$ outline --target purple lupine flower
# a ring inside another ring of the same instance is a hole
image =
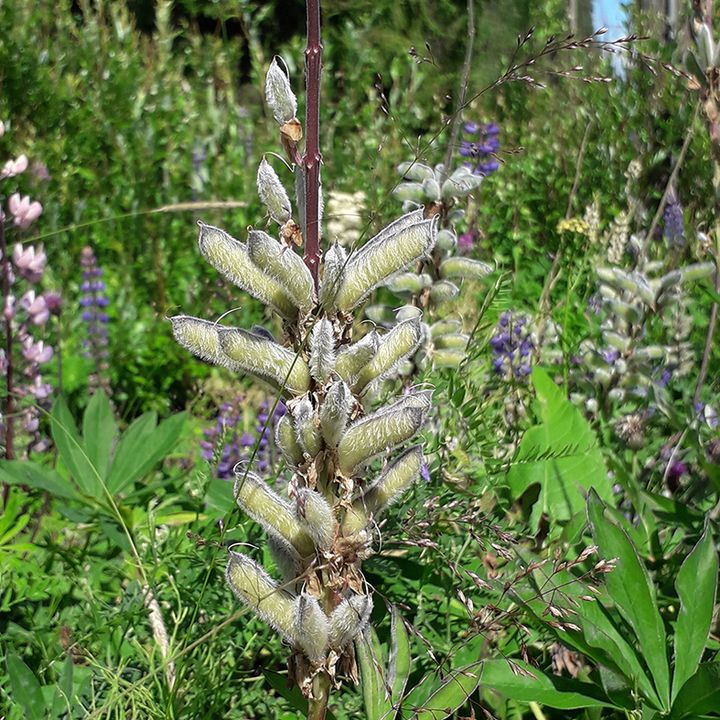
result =
[[[526,316],[508,311],[504,311],[499,317],[494,336],[489,340],[493,355],[493,367],[496,373],[503,376],[507,380],[512,378],[523,379],[530,375],[532,367],[532,357],[535,346],[528,320]]]
[[[465,166],[472,170],[473,174],[486,176],[496,171],[499,167],[500,163],[496,156],[500,148],[499,134],[500,130],[499,126],[494,123],[482,125],[475,122],[467,122],[462,126],[467,137],[461,140],[459,154],[466,159]]]
[[[473,231],[469,231],[458,236],[458,249],[461,255],[467,255],[472,252],[477,233]]]
[[[587,301],[586,308],[586,312],[596,315],[600,315],[602,307],[602,300],[599,294],[596,293],[590,296]]]
[[[108,359],[108,333],[107,324],[110,318],[104,310],[109,304],[109,299],[105,296],[106,286],[102,279],[104,271],[98,265],[97,260],[92,247],[86,246],[81,250],[80,262],[82,269],[82,282],[80,288],[82,294],[79,304],[82,309],[81,318],[86,325],[87,337],[84,341],[85,356],[93,360],[96,371],[89,376],[88,381],[90,392],[101,388],[110,396],[111,389],[107,374],[109,368]]]
[[[685,234],[683,208],[674,189],[670,189],[663,215],[663,221],[664,227],[663,234],[668,243],[671,248],[682,249],[685,245]]]

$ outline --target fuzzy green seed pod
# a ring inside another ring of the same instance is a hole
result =
[[[630,346],[630,339],[610,330],[603,330],[602,334],[605,341],[612,347],[624,353]]]
[[[431,336],[434,338],[447,334],[456,334],[462,332],[462,325],[461,321],[449,319],[451,320],[444,320],[434,323],[431,327]]]
[[[440,336],[434,340],[434,346],[439,349],[448,349],[463,350],[467,347],[470,337],[464,334],[450,334],[446,335]]]
[[[284,542],[302,557],[306,557],[314,552],[314,544],[311,537],[298,520],[289,502],[279,496],[263,481],[253,473],[237,471],[234,492],[236,501],[246,514],[258,523],[270,534],[274,535],[279,541]]]
[[[440,280],[434,284],[430,290],[430,297],[432,301],[438,304],[452,300],[458,296],[460,291],[456,284],[446,280]]]
[[[305,531],[310,535],[318,548],[326,549],[331,547],[336,536],[337,524],[332,508],[321,494],[316,491],[306,488],[302,488],[297,491],[296,502],[296,511],[297,517]]]
[[[418,407],[398,406],[394,405],[362,418],[351,425],[338,443],[338,465],[341,472],[347,476],[351,475],[359,466],[387,449],[398,445],[413,437],[420,429],[428,412]]]
[[[437,239],[437,246],[442,250],[448,252],[453,251],[457,246],[457,235],[452,231],[448,229],[443,229],[438,232]]]
[[[279,587],[275,581],[253,560],[241,553],[230,551],[228,565],[226,571],[226,580],[237,597],[289,642],[295,644],[294,615],[294,602],[291,596]]]
[[[302,449],[298,442],[293,422],[287,413],[279,419],[276,430],[276,442],[286,463],[292,468],[296,468],[302,464],[304,459]]]
[[[272,534],[267,535],[267,543],[268,549],[278,571],[284,581],[285,589],[290,590],[295,589],[303,570],[301,560],[296,552],[291,548],[287,544],[284,540],[279,540]]]
[[[486,263],[468,258],[458,256],[446,259],[440,266],[439,272],[441,277],[447,279],[455,278],[474,279],[481,279],[493,272],[493,268]]]
[[[275,280],[293,300],[294,305],[302,310],[306,311],[314,304],[314,285],[311,273],[301,258],[292,248],[285,246],[262,231],[253,230],[248,233],[248,252],[251,259],[257,266]]]
[[[353,383],[356,377],[369,362],[373,358],[379,347],[379,337],[376,331],[371,331],[359,341],[351,345],[342,347],[337,353],[336,364],[335,368],[338,375],[349,384]]]
[[[323,273],[319,293],[319,297],[322,307],[327,309],[332,307],[337,293],[341,284],[341,277],[347,261],[347,252],[337,243],[330,247],[324,255],[323,262]]]
[[[290,200],[286,191],[273,167],[263,158],[258,168],[256,180],[259,197],[273,220],[281,226],[291,219],[292,208]]]
[[[272,341],[244,330],[233,328],[222,328],[219,332],[220,345],[224,353],[246,372],[250,373],[276,387],[297,395],[307,392],[310,384],[310,374],[308,366],[302,358],[291,351]]]
[[[378,286],[390,276],[402,270],[428,253],[434,245],[436,230],[436,220],[424,220],[415,224],[407,226],[390,236],[382,242],[371,241],[359,251],[352,254],[345,268],[343,279],[335,299],[335,307],[344,312],[349,312]]]
[[[326,655],[328,643],[329,625],[328,619],[316,599],[308,594],[304,593],[296,598],[293,610],[293,621],[295,642],[302,650],[311,662],[318,664],[322,662]]]
[[[397,500],[420,476],[424,460],[422,447],[418,445],[409,449],[395,460],[385,471],[376,482],[372,484],[362,496],[353,502],[352,508],[347,512],[342,523],[342,530],[344,535],[349,536],[355,534],[367,526],[371,518],[376,521],[383,510]]]
[[[381,408],[378,412],[394,411],[405,408],[414,408],[419,409],[426,413],[429,412],[432,406],[432,390],[413,391],[400,397],[401,398],[385,408]]]
[[[467,168],[461,165],[443,184],[442,189],[442,195],[443,199],[456,198],[462,198],[466,196],[480,185],[483,180],[483,176],[475,175]]]
[[[357,392],[363,390],[369,383],[382,378],[393,371],[397,364],[411,355],[416,351],[421,339],[421,320],[416,317],[399,323],[383,336],[376,353],[372,359],[361,371],[353,388]]]
[[[332,323],[326,318],[322,318],[315,323],[312,331],[310,341],[310,351],[309,364],[311,375],[317,382],[324,384],[334,371],[336,359],[335,352],[335,336]]]
[[[419,307],[412,305],[404,305],[396,310],[396,318],[397,322],[403,322],[409,320],[422,318],[422,311]]]
[[[635,352],[635,357],[640,360],[653,360],[666,359],[668,352],[666,348],[659,346],[652,345],[636,349]]]
[[[432,356],[433,366],[436,368],[449,368],[451,369],[458,368],[466,358],[466,353],[462,350],[448,350],[443,349],[439,350],[435,350]]]
[[[422,183],[422,186],[426,199],[432,202],[440,201],[441,197],[441,189],[437,180],[434,177],[425,179]]]
[[[275,57],[268,70],[266,77],[265,89],[266,101],[272,112],[277,123],[282,126],[297,116],[297,100],[291,88],[288,76],[280,67]]]
[[[644,276],[639,273],[632,273],[636,284],[636,293],[648,306],[653,307],[655,306],[656,295],[656,291]]]
[[[421,203],[425,202],[425,192],[421,183],[413,182],[407,182],[401,183],[391,192],[398,200],[405,202],[406,201]]]
[[[353,406],[353,397],[350,388],[343,380],[332,383],[329,387],[320,411],[320,422],[322,435],[327,446],[331,448],[336,447],[347,426]]]
[[[223,353],[220,343],[219,332],[223,327],[212,322],[189,316],[176,316],[171,319],[175,340],[183,347],[204,361],[225,367],[236,372],[243,372],[244,368]]]
[[[682,279],[684,282],[700,280],[711,276],[715,271],[715,263],[710,262],[687,265],[679,270],[682,274]]]
[[[388,280],[387,285],[388,289],[395,293],[401,293],[405,292],[412,293],[419,293],[423,288],[423,281],[422,276],[412,273],[400,273],[393,276]]]
[[[642,313],[635,305],[631,305],[622,301],[618,300],[616,301],[610,301],[608,305],[613,314],[631,323],[639,323],[642,319]]]
[[[412,161],[406,161],[397,166],[398,173],[408,180],[417,182],[421,182],[435,175],[434,170],[430,167],[421,163]]]
[[[233,238],[221,229],[200,223],[199,246],[201,252],[208,262],[231,282],[262,302],[276,309],[281,315],[293,319],[297,314],[297,307],[291,297],[279,283],[256,266],[251,260],[246,246]]]
[[[305,397],[292,409],[293,418],[297,437],[302,448],[308,456],[314,457],[319,453],[322,448],[322,442],[318,417],[309,398]]]
[[[344,648],[363,632],[369,621],[373,606],[371,598],[366,595],[355,595],[344,600],[334,609],[329,618],[329,645],[338,650]]]

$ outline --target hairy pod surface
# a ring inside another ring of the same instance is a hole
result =
[[[280,225],[282,225],[291,219],[292,207],[289,197],[274,168],[263,158],[259,165],[256,180],[258,194],[273,221]]]
[[[328,310],[332,308],[334,304],[336,295],[340,287],[343,271],[347,261],[347,254],[343,247],[336,243],[327,250],[324,256],[322,281],[321,282],[319,292],[319,299],[322,307]]]
[[[194,355],[207,362],[222,366],[237,372],[243,372],[243,368],[224,353],[220,343],[219,332],[223,327],[212,322],[189,316],[176,316],[171,318],[175,340]]]
[[[374,356],[379,347],[380,341],[378,333],[373,330],[356,343],[342,348],[338,351],[336,361],[336,371],[339,376],[349,384],[353,384],[358,375]]]
[[[323,439],[328,447],[335,448],[346,429],[353,407],[354,400],[349,386],[344,381],[340,380],[332,383],[329,387],[320,411],[320,422]]]
[[[275,57],[269,67],[266,77],[265,94],[267,103],[270,108],[277,123],[281,126],[293,119],[297,113],[297,100],[291,88],[288,76],[281,68]]]
[[[310,457],[314,457],[319,453],[322,448],[322,440],[319,419],[309,398],[305,397],[294,407],[292,411],[296,434],[299,442],[305,453]]]
[[[337,530],[337,524],[332,507],[319,492],[306,488],[302,488],[297,491],[296,502],[296,510],[297,516],[306,532],[311,536],[316,546],[322,549],[330,548],[334,541]]]
[[[296,598],[293,610],[294,635],[296,643],[313,663],[319,664],[323,661],[327,653],[329,629],[329,623],[327,617],[321,608],[316,598],[304,593]]]
[[[363,632],[369,621],[373,606],[371,598],[366,595],[353,595],[352,597],[344,599],[332,612],[329,619],[329,645],[334,648],[341,649],[345,647]]]
[[[312,377],[319,383],[324,384],[335,370],[335,336],[332,323],[326,318],[321,318],[314,326],[311,334],[309,366]]]
[[[276,442],[286,463],[292,468],[296,468],[303,463],[304,458],[303,454],[303,450],[298,441],[293,421],[287,413],[279,419],[276,429]]]

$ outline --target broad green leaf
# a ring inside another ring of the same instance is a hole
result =
[[[45,705],[40,684],[30,668],[15,654],[8,654],[6,660],[8,674],[10,682],[11,699],[22,708],[28,720],[43,720],[45,713]]]
[[[540,410],[541,423],[528,429],[521,440],[517,455],[507,475],[507,479],[513,498],[520,497],[531,485],[540,485],[540,494],[533,508],[531,523],[533,530],[538,528],[542,514],[547,514],[551,521],[568,521],[578,512],[584,510],[588,489],[595,488],[600,496],[610,502],[612,498],[612,487],[596,437],[578,409],[574,407],[544,371],[535,367],[532,376]]]
[[[81,440],[74,420],[63,398],[59,397],[54,403],[51,416],[51,433],[63,464],[83,492],[94,497],[100,497],[102,493],[102,486],[96,469],[91,461]]]
[[[122,436],[117,448],[107,484],[110,493],[115,494],[126,490],[145,475],[170,452],[176,443],[182,431],[186,418],[186,413],[179,413],[165,420],[155,427],[156,417],[155,412],[149,412],[134,421]]]
[[[24,485],[34,489],[46,491],[54,497],[69,498],[76,498],[76,492],[71,482],[66,480],[51,468],[44,467],[30,461],[13,461],[0,461],[0,481],[12,485]]]
[[[465,704],[478,685],[483,671],[483,663],[479,662],[462,668],[452,670],[438,687],[434,688],[425,701],[420,705],[413,701],[414,695],[422,695],[426,690],[427,683],[434,687],[438,680],[432,675],[427,676],[412,690],[404,704],[403,717],[411,717],[415,720],[443,720],[451,715]],[[416,713],[409,716],[404,713],[409,712]]]
[[[356,653],[360,673],[366,720],[391,720],[394,716],[391,703],[387,695],[382,668],[384,660],[379,650],[377,640],[374,630],[371,628],[369,633],[365,632],[355,641]]]
[[[720,708],[720,662],[700,664],[696,673],[683,685],[676,698],[672,708],[671,717],[674,720],[689,716],[693,718],[711,712],[717,712]]]
[[[675,584],[680,601],[680,607],[676,624],[674,641],[675,663],[672,696],[673,700],[687,680],[695,673],[706,645],[711,626],[717,585],[718,567],[718,559],[709,525],[708,523],[699,541],[684,561],[678,573]]]
[[[88,457],[95,467],[103,481],[107,479],[113,443],[117,432],[117,427],[110,403],[104,392],[97,390],[93,395],[85,411],[83,419],[83,438]]]
[[[572,709],[592,707],[613,707],[613,705],[596,685],[548,675],[524,662],[517,660],[511,661],[520,671],[514,671],[509,662],[503,659],[484,661],[481,679],[483,688],[495,691],[512,699],[527,702],[534,702],[560,709]]]
[[[388,684],[390,685],[393,704],[398,705],[402,698],[410,671],[411,665],[410,643],[405,625],[397,608],[393,606],[391,621],[391,646],[389,664]]]
[[[668,710],[670,690],[665,628],[656,604],[654,588],[646,569],[626,533],[611,522],[605,516],[603,503],[595,492],[591,491],[588,503],[588,518],[592,528],[593,537],[602,557],[609,559],[617,558],[616,569],[605,577],[607,590],[614,603],[636,633],[642,655],[650,669],[661,704],[661,709]]]

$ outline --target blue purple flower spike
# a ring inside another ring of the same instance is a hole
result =
[[[496,123],[480,124],[473,122],[466,122],[463,127],[465,137],[461,140],[459,154],[468,160],[464,163],[475,175],[486,176],[496,171],[501,166],[496,154],[500,148],[500,142],[499,138],[500,128]]]
[[[496,327],[495,333],[490,342],[493,355],[493,369],[506,380],[514,379],[523,379],[530,375],[534,342],[527,316],[506,311],[501,314]]]
[[[663,221],[664,227],[663,234],[670,248],[681,249],[685,246],[686,239],[685,235],[684,218],[683,209],[676,192],[673,188],[669,193],[663,216]]]
[[[87,329],[87,337],[84,342],[85,355],[94,361],[96,371],[89,376],[88,383],[91,390],[102,388],[109,396],[110,392],[110,385],[107,377],[108,363],[108,340],[107,325],[109,318],[106,311],[109,301],[105,294],[106,286],[103,280],[103,270],[99,267],[92,247],[86,245],[81,252],[82,282],[80,289],[82,294],[79,303],[82,310],[82,319]]]

